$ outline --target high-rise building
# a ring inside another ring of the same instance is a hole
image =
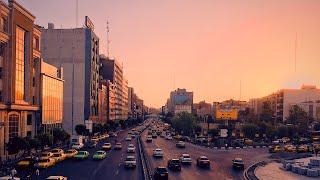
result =
[[[185,89],[179,89],[179,88],[176,90],[171,92],[170,94],[170,98],[167,103],[168,108],[170,112],[174,114],[182,112],[185,112],[192,113],[193,97],[193,92],[189,92]]]
[[[0,158],[7,157],[8,153],[5,146],[11,139],[17,136],[21,137],[34,136],[36,132],[35,127],[35,123],[39,118],[39,96],[40,86],[39,81],[35,81],[36,77],[40,72],[36,70],[34,61],[40,58],[41,54],[40,49],[40,31],[34,23],[35,17],[27,10],[15,1],[13,0],[9,0],[7,5],[0,0],[0,85]]]
[[[122,65],[120,65],[118,61],[105,56],[106,55],[100,55],[101,65],[100,71],[100,75],[103,80],[108,80],[112,83],[114,87],[115,99],[115,104],[114,108],[115,114],[115,120],[119,121],[120,120],[126,120],[128,117],[128,81],[124,78]]]
[[[55,29],[53,24],[48,24],[48,29],[42,28],[41,31],[41,48],[43,57],[47,62],[56,66],[57,67],[63,67],[64,71],[64,91],[63,104],[64,110],[63,116],[65,120],[63,122],[63,128],[69,133],[74,134],[74,129],[77,124],[84,124],[85,120],[94,120],[98,119],[98,103],[99,81],[99,69],[100,65],[99,56],[99,38],[94,32],[94,25],[86,15],[84,27],[71,29]]]

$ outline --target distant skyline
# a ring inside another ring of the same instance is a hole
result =
[[[117,0],[78,0],[79,4],[78,19],[78,27],[82,27],[85,15],[88,15],[95,25],[95,32],[100,38],[100,53],[106,54],[106,33],[107,19],[110,24],[110,54],[124,65],[124,73],[129,82],[129,86],[134,87],[136,92],[148,106],[157,107],[164,105],[172,90],[179,88],[184,88],[194,92],[194,103],[203,100],[207,102],[220,101],[232,98],[240,99],[240,80],[241,82],[241,100],[267,95],[279,89],[286,88],[299,88],[303,84],[320,86],[320,1],[314,0],[284,0],[280,1],[274,0],[263,1],[257,0],[219,0],[204,0],[200,1],[190,0],[125,0],[121,1]],[[74,28],[76,24],[76,0],[17,0],[36,17],[36,23],[47,28],[48,21],[54,23],[56,28]],[[295,71],[295,41],[297,33],[297,58]]]

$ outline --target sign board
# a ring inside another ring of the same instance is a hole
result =
[[[220,137],[228,137],[228,129],[220,129]]]
[[[85,120],[85,125],[87,130],[88,129],[90,133],[92,133],[93,123],[91,120]]]
[[[85,26],[93,31],[94,31],[94,25],[91,20],[90,20],[88,16],[85,16]]]

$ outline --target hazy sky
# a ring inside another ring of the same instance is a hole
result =
[[[95,32],[100,38],[100,53],[106,53],[106,20],[110,20],[111,54],[124,64],[124,70],[130,86],[134,87],[139,96],[145,100],[145,104],[158,107],[165,103],[170,91],[178,87],[187,89],[194,92],[194,101],[206,100],[208,102],[225,100],[231,98],[240,99],[240,80],[242,85],[242,101],[254,97],[260,97],[281,88],[299,88],[302,83],[320,85],[320,0],[248,0],[244,1],[238,0],[95,0],[79,0],[79,26],[83,25],[85,15],[89,16],[95,25]],[[76,26],[76,0],[19,0],[19,2],[36,16],[36,23],[46,27],[48,22],[53,22],[56,27],[71,28]],[[295,72],[295,39],[297,33],[297,60]]]

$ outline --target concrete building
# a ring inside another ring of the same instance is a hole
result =
[[[115,118],[115,102],[116,98],[115,93],[115,87],[113,83],[109,80],[101,80],[101,83],[105,85],[106,86],[106,90],[107,108],[107,122],[109,121],[113,121],[117,120]]]
[[[94,124],[102,124],[102,125],[106,123],[108,119],[108,95],[108,88],[104,83],[100,82],[99,86],[98,101],[99,101],[98,106],[98,119],[93,121]]]
[[[309,101],[315,102],[320,100],[320,89],[317,89],[316,86],[310,86],[304,85],[299,89],[282,89],[276,92],[264,97],[260,98],[253,103],[251,108],[255,109],[258,115],[261,114],[264,101],[265,102],[270,102],[272,110],[274,111],[274,115],[273,116],[277,122],[281,123],[285,122],[289,115],[289,111],[292,105],[304,103],[302,102],[311,102]]]
[[[210,115],[212,115],[212,105],[209,103],[204,102],[206,101],[201,101],[198,103],[193,104],[193,113],[197,115],[199,117],[204,117]]]
[[[41,47],[43,58],[49,63],[57,67],[63,67],[64,71],[64,78],[65,82],[64,87],[63,107],[64,107],[63,116],[65,120],[63,122],[63,128],[71,134],[74,134],[74,129],[77,124],[84,124],[85,120],[94,120],[98,119],[98,103],[99,81],[99,68],[100,64],[99,57],[99,39],[94,32],[94,26],[88,17],[86,17],[84,27],[71,29],[55,29],[53,24],[48,24],[48,29],[41,28]]]
[[[48,133],[54,128],[62,127],[63,117],[63,87],[64,83],[63,78],[63,68],[58,68],[45,62],[41,59],[36,59],[35,63],[35,67],[40,67],[40,78],[36,77],[36,81],[40,82],[40,110],[41,121],[36,122],[36,129],[39,133],[41,132]]]
[[[315,101],[308,101],[295,104],[293,104],[290,106],[297,105],[305,111],[308,115],[308,116],[313,118],[314,120],[319,121],[320,121],[320,101],[319,100]]]
[[[170,94],[170,98],[167,102],[167,106],[170,112],[174,114],[182,112],[185,112],[192,113],[193,97],[193,92],[189,92],[185,89],[179,89],[179,88],[176,90],[171,92]]]
[[[100,75],[103,80],[109,80],[113,85],[114,86],[115,102],[114,108],[115,118],[116,121],[122,120],[126,120],[128,117],[128,81],[124,78],[122,65],[118,64],[120,63],[114,59],[109,58],[104,55],[100,55],[101,65],[100,71]]]
[[[39,81],[34,81],[40,72],[35,69],[34,62],[35,60],[40,58],[40,31],[34,23],[35,17],[29,11],[13,0],[9,0],[7,5],[0,0],[0,161],[6,158],[8,154],[5,145],[13,138],[17,136],[24,137],[28,136],[31,137],[35,135],[35,122],[40,119],[39,110],[39,96],[40,86]]]

